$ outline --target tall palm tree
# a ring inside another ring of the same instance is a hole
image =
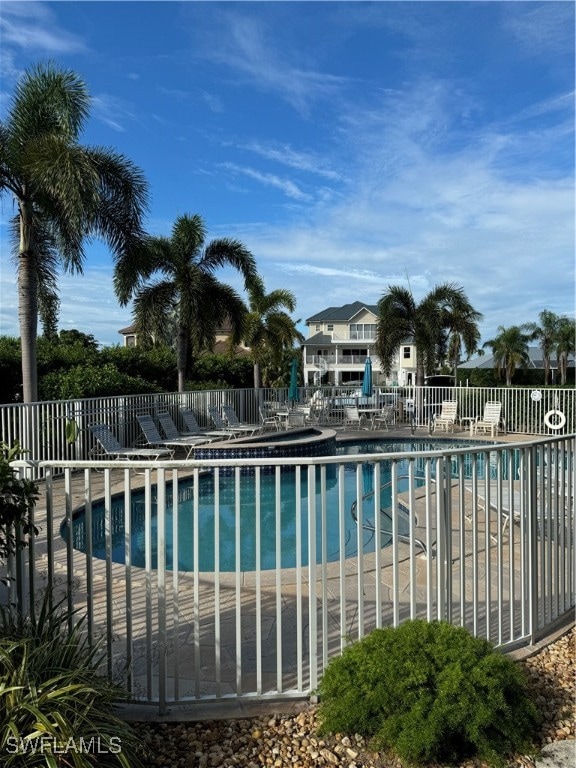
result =
[[[141,238],[141,220],[147,201],[147,186],[141,171],[124,157],[106,148],[81,146],[79,136],[88,116],[90,99],[85,83],[75,73],[48,64],[35,67],[25,73],[17,85],[6,119],[0,123],[0,193],[10,194],[16,201],[18,209],[12,229],[18,276],[19,318],[22,353],[23,397],[25,402],[37,401],[37,373],[36,350],[39,290],[53,290],[58,265],[71,272],[82,273],[85,256],[83,246],[86,237],[99,236],[105,240],[115,258],[120,258],[137,246]]]
[[[131,253],[117,263],[114,279],[117,296],[123,306],[134,296],[134,318],[139,335],[153,337],[160,334],[176,318],[177,335],[176,344],[179,393],[185,391],[186,368],[190,353],[197,353],[213,345],[218,329],[228,317],[232,326],[232,342],[240,342],[246,307],[240,296],[232,287],[217,280],[214,274],[219,267],[232,266],[242,274],[247,290],[257,276],[255,261],[252,255],[240,242],[226,238],[216,239],[205,245],[206,231],[202,218],[198,215],[184,215],[176,218],[170,237],[149,237],[136,256]]]
[[[457,369],[464,348],[468,357],[477,351],[481,336],[478,325],[482,319],[483,315],[473,309],[464,294],[455,297],[449,308],[445,309],[444,325],[446,330],[448,358],[452,366],[455,380],[457,376]]]
[[[539,315],[540,325],[533,323],[527,323],[524,327],[531,332],[531,339],[539,339],[543,358],[544,372],[544,385],[549,383],[551,367],[551,360],[557,336],[559,319],[558,315],[548,310],[543,310]]]
[[[282,357],[283,351],[287,348],[292,348],[295,341],[300,341],[304,338],[297,329],[294,321],[282,308],[294,313],[296,305],[295,295],[287,289],[278,289],[266,294],[262,278],[258,277],[249,288],[248,293],[249,309],[245,319],[243,336],[244,342],[249,348],[254,367],[254,387],[257,391],[261,386],[261,367],[265,357],[273,363],[277,364]]]
[[[462,288],[448,282],[436,287],[417,304],[410,290],[400,286],[389,286],[378,303],[378,315],[376,349],[384,374],[389,376],[399,346],[408,339],[412,338],[416,348],[416,384],[423,385],[425,374],[433,374],[445,351],[447,334],[458,334],[468,353],[473,353],[479,339],[477,323],[481,316],[471,306]]]
[[[561,380],[560,385],[566,385],[567,381],[568,357],[576,353],[576,325],[575,320],[566,316],[560,316],[558,320],[555,343]]]
[[[528,344],[532,337],[530,333],[523,332],[527,326],[513,326],[509,327],[499,326],[497,336],[493,339],[485,342],[483,346],[491,349],[494,356],[494,366],[499,372],[504,370],[506,379],[506,386],[511,386],[513,374],[518,366],[527,366],[529,362]]]

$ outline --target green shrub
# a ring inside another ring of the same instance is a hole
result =
[[[16,472],[11,466],[11,462],[17,459],[24,453],[17,442],[11,447],[0,441],[0,563],[17,550],[25,547],[31,537],[38,532],[31,522],[31,516],[39,495],[38,486],[30,479],[18,477]],[[5,583],[7,579],[0,579]]]
[[[69,629],[69,616],[63,608],[63,603],[52,606],[47,595],[42,602],[37,619],[23,618],[6,609],[0,609],[0,744],[1,764],[7,768],[73,766],[77,768],[142,768],[144,755],[141,742],[132,727],[113,713],[113,702],[127,696],[122,689],[97,673],[100,663],[96,650],[89,647],[85,638],[82,619]]]
[[[322,732],[358,733],[372,739],[375,749],[392,749],[403,759],[415,764],[458,761],[474,755],[494,764],[528,744],[538,720],[537,710],[528,697],[522,670],[517,664],[497,651],[485,640],[473,637],[463,628],[445,623],[416,620],[407,622],[396,628],[379,629],[345,649],[344,653],[330,662],[319,687],[320,702],[319,711]]]

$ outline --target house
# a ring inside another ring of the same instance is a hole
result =
[[[119,330],[118,333],[123,336],[123,347],[133,347],[137,346],[137,338],[136,327],[133,323],[132,325],[126,327]]]
[[[306,319],[308,337],[302,346],[303,356],[304,385],[334,385],[357,384],[362,382],[366,358],[370,357],[372,364],[372,372],[374,386],[415,384],[416,368],[415,346],[412,339],[408,339],[401,345],[390,376],[386,378],[381,370],[379,359],[375,352],[376,332],[378,317],[376,306],[357,301],[340,307],[329,307]]]
[[[232,329],[229,321],[225,321],[221,327],[217,330],[214,345],[211,351],[216,354],[226,354],[229,350],[228,342]],[[138,345],[137,337],[136,326],[133,324],[117,331],[124,337],[124,347],[133,347]],[[235,354],[240,355],[245,355],[249,354],[249,348],[242,344],[235,347]]]

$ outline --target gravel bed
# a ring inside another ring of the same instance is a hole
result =
[[[134,723],[152,755],[147,764],[151,768],[158,766],[174,768],[315,768],[321,766],[338,766],[344,768],[408,768],[392,755],[371,752],[364,739],[356,735],[339,735],[321,738],[317,736],[316,707],[306,704],[301,712],[287,716],[280,714],[248,719],[174,723]],[[544,724],[534,740],[538,749],[554,741],[576,738],[576,709],[575,658],[576,628],[572,628],[569,632],[531,657],[519,662],[526,668],[532,693],[544,715]],[[534,755],[518,755],[508,765],[535,768]],[[461,768],[480,768],[484,764],[478,761],[467,761]]]

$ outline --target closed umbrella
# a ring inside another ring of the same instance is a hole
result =
[[[362,391],[362,395],[368,397],[372,396],[372,369],[371,360],[369,356],[365,362],[364,376],[363,380]]]
[[[298,386],[298,362],[296,358],[293,358],[291,363],[290,382],[288,393],[288,399],[293,403],[299,400]]]

